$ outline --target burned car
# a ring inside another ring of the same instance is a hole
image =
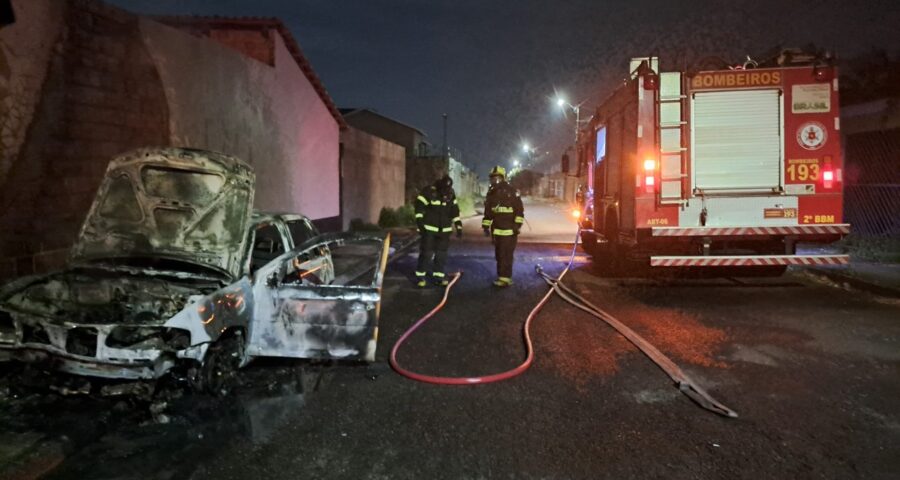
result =
[[[255,176],[250,167],[235,157],[206,151],[174,148],[145,148],[112,159],[64,271],[18,279],[0,288],[0,359],[44,364],[55,370],[86,376],[123,379],[154,379],[178,370],[203,387],[214,389],[225,374],[262,356],[374,361],[383,278],[390,238],[382,235],[320,234],[308,219],[300,215],[252,212]]]

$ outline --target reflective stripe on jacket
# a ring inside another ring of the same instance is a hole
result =
[[[517,233],[524,221],[524,208],[518,191],[507,182],[502,181],[490,188],[486,197],[484,207],[484,215],[482,226],[491,228],[494,235],[503,236],[510,236]]]
[[[452,189],[443,194],[433,186],[428,186],[416,198],[415,202],[416,220],[419,228],[431,233],[452,233],[455,223],[461,226],[460,214],[457,200]]]

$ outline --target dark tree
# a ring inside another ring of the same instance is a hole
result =
[[[840,62],[841,73],[840,80],[841,101],[842,105],[848,105],[886,98],[900,98],[900,52],[896,52],[892,55],[882,49],[875,49],[863,54]]]

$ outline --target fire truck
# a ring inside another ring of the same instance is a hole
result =
[[[748,267],[781,273],[789,265],[841,264],[849,261],[846,255],[798,255],[797,243],[831,243],[849,232],[849,225],[842,222],[843,184],[837,70],[832,61],[814,55],[782,55],[766,63],[748,62],[731,67],[723,65],[707,70],[660,72],[657,57],[633,59],[631,77],[604,101],[581,130],[577,146],[579,170],[587,194],[582,195],[581,240],[583,249],[597,259],[649,261],[651,267]]]

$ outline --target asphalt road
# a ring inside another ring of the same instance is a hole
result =
[[[523,375],[498,384],[452,387],[421,384],[396,375],[386,363],[390,348],[406,329],[440,300],[440,289],[416,290],[411,282],[416,256],[408,255],[391,264],[386,276],[377,363],[328,368],[316,393],[298,395],[277,387],[270,395],[214,401],[187,396],[170,402],[168,424],[141,418],[134,405],[43,395],[27,406],[0,400],[0,464],[13,439],[31,444],[37,471],[49,471],[45,478],[190,478],[194,479],[283,478],[411,479],[778,478],[898,478],[900,461],[900,303],[822,284],[798,271],[779,278],[611,277],[580,256],[566,283],[626,323],[670,357],[710,393],[741,416],[733,420],[704,411],[676,389],[665,374],[609,326],[554,298],[534,321],[535,364]],[[450,270],[464,272],[445,309],[400,350],[400,363],[413,370],[440,375],[480,375],[511,369],[525,357],[520,330],[527,313],[547,290],[533,269],[538,262],[553,274],[561,271],[571,246],[524,243],[517,251],[513,288],[499,290],[490,286],[495,268],[490,241],[475,234],[451,244]],[[290,364],[257,364],[247,375],[290,370]]]

